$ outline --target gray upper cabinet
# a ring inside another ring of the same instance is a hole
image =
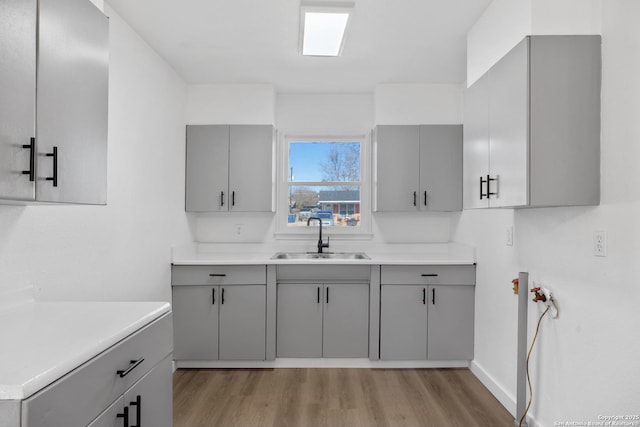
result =
[[[37,0],[27,1],[7,0],[0,3],[0,90],[3,95],[0,100],[0,198],[12,200],[96,204],[106,204],[108,72],[108,20],[91,2],[84,0]]]
[[[394,212],[432,211],[456,211],[462,209],[462,125],[384,125],[376,127],[375,157],[375,210]]]
[[[186,210],[194,212],[273,212],[274,176],[274,130],[272,125],[187,125],[186,179]]]
[[[600,98],[601,76],[601,37],[595,35],[581,36],[529,36],[516,46],[465,92],[464,125],[464,208],[499,207],[525,207],[595,205],[600,201]]]

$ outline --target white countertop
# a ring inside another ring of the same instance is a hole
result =
[[[339,247],[328,249],[324,252],[365,252],[371,259],[366,260],[342,259],[270,259],[276,252],[306,252],[301,248],[293,249],[279,247],[254,245],[219,245],[204,247],[191,247],[173,251],[172,264],[177,265],[237,265],[268,264],[354,264],[377,265],[467,265],[475,263],[475,251],[472,247],[453,243],[443,244],[402,244],[378,246],[361,246]]]
[[[20,400],[28,397],[162,315],[170,311],[170,305],[165,302],[36,302],[30,301],[3,305],[0,309],[0,323],[2,327],[0,359],[0,400]]]

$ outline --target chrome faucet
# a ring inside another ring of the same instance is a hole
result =
[[[307,225],[308,227],[312,220],[317,220],[319,223],[319,239],[317,244],[318,252],[319,253],[323,253],[323,248],[329,248],[329,237],[327,237],[327,241],[326,244],[323,240],[322,235],[322,219],[316,216],[311,216],[313,217],[308,218]]]

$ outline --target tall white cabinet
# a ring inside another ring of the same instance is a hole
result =
[[[187,125],[186,178],[186,210],[194,212],[270,212],[274,210],[274,130],[272,125]]]
[[[91,204],[106,204],[108,72],[108,18],[90,2],[85,0],[3,0],[0,4],[0,115],[0,199]]]
[[[381,125],[376,127],[375,148],[375,210],[381,212],[450,211],[460,210],[462,206],[462,125]]]
[[[600,190],[600,98],[601,76],[601,37],[596,35],[574,36],[529,36],[517,45],[465,92],[464,122],[464,208],[593,205],[599,204]]]

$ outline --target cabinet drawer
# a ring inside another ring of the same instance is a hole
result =
[[[220,266],[214,266],[197,265],[193,266],[172,266],[172,286],[187,285],[227,285],[240,284],[244,285],[257,284],[266,284],[266,265],[260,265]]]
[[[22,409],[23,424],[30,427],[85,426],[94,419],[146,373],[172,351],[172,315],[167,314],[118,343],[24,401]],[[130,361],[141,361],[137,366]]]
[[[381,268],[381,284],[385,285],[392,284],[401,284],[408,285],[412,284],[425,285],[429,284],[442,285],[448,284],[455,285],[475,285],[475,265],[431,265],[427,266],[411,265],[395,265],[387,266],[383,265]]]

